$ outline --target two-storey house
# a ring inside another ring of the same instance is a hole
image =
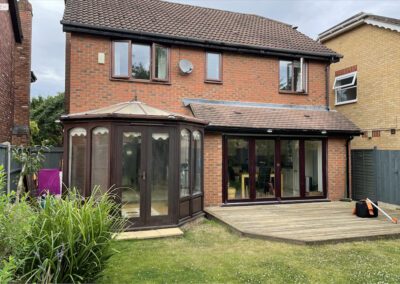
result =
[[[112,1],[108,0],[67,0],[62,24],[66,35],[66,103],[69,113],[61,118],[65,128],[65,156],[64,171],[65,183],[71,187],[76,186],[86,195],[92,194],[95,186],[99,185],[101,192],[111,187],[121,203],[122,215],[132,220],[132,228],[156,226],[175,226],[201,214],[204,206],[227,204],[245,204],[337,200],[346,196],[349,141],[352,136],[360,134],[360,130],[340,113],[329,110],[329,65],[340,60],[340,55],[306,36],[287,24],[255,15],[237,13],[153,0]]]

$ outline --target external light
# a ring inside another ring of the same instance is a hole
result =
[[[320,133],[324,135],[328,133],[327,132],[326,130],[322,130],[324,131],[320,131],[322,132]]]
[[[272,129],[268,129],[267,131],[268,133],[272,133],[274,131]]]

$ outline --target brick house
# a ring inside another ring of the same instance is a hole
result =
[[[360,134],[360,130],[340,113],[329,110],[329,67],[331,63],[339,61],[341,56],[319,43],[314,41],[287,24],[257,16],[153,0],[116,1],[96,0],[87,1],[67,0],[64,16],[61,22],[66,33],[66,103],[69,113],[63,117],[65,149],[64,181],[67,185],[79,187],[85,195],[92,194],[92,187],[99,184],[103,190],[113,185],[117,196],[122,202],[122,214],[132,220],[132,228],[180,224],[202,213],[203,206],[227,204],[245,204],[336,200],[345,197],[347,184],[346,176],[350,137]]]
[[[398,96],[400,85],[400,76],[394,75],[400,67],[400,20],[366,13],[359,13],[327,30],[319,35],[319,40],[327,46],[344,55],[343,59],[331,66],[330,87],[330,103],[333,108],[343,114],[361,128],[364,134],[353,139],[352,144],[352,149],[371,149],[376,148],[386,150],[400,150],[400,120],[399,112],[400,100]]]
[[[0,144],[7,141],[16,145],[29,143],[29,114],[30,84],[36,80],[35,76],[31,71],[31,52],[32,8],[30,3],[26,0],[0,0],[0,28],[1,32],[0,49],[0,121]]]

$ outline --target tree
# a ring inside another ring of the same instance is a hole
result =
[[[31,142],[33,145],[62,146],[62,126],[59,122],[60,116],[65,112],[64,101],[64,93],[59,93],[55,96],[51,96],[44,98],[40,96],[36,98],[32,98],[31,103],[30,123],[31,131]]]

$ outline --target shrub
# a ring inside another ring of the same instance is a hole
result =
[[[15,278],[15,277],[17,265],[15,259],[11,256],[7,259],[9,260],[3,260],[1,264],[0,275],[0,283],[8,283],[16,279]]]
[[[5,189],[5,187],[7,182],[6,177],[6,173],[4,169],[4,166],[2,165],[0,165],[0,191]]]
[[[84,202],[81,196],[72,190],[63,200],[51,196],[47,197],[43,211],[39,210],[30,234],[27,236],[25,249],[23,253],[24,257],[19,271],[26,282],[40,282],[44,283],[55,282],[63,283],[78,282],[92,282],[99,278],[106,262],[113,253],[111,246],[114,234],[123,228],[123,222],[114,203],[109,196],[105,195],[96,198],[92,196]]]

